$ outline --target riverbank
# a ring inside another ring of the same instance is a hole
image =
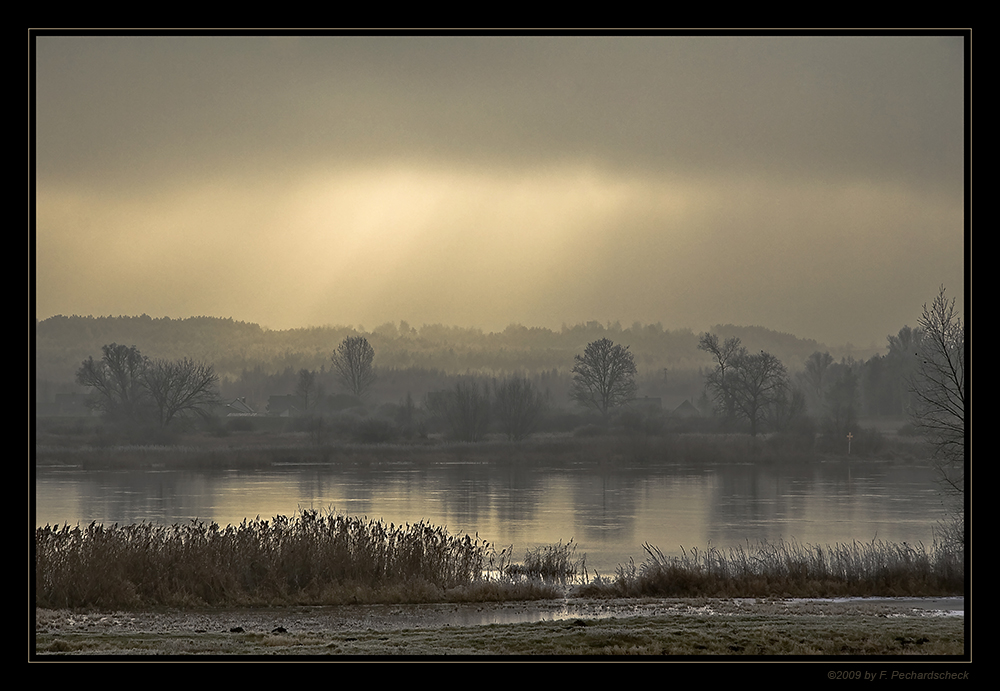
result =
[[[175,443],[159,445],[113,444],[90,435],[61,435],[38,433],[34,450],[35,466],[76,467],[87,469],[165,468],[208,469],[256,469],[290,465],[371,467],[387,464],[424,465],[466,463],[556,467],[585,465],[603,467],[688,464],[701,465],[751,462],[765,464],[858,460],[893,462],[924,462],[930,456],[925,444],[916,438],[886,436],[875,450],[846,456],[819,452],[811,440],[788,435],[763,435],[683,433],[656,435],[617,431],[598,435],[540,434],[519,443],[496,438],[474,443],[449,441],[438,436],[391,443],[370,443],[342,442],[318,445],[308,434],[300,432],[266,433],[236,433],[223,437],[200,433],[179,437]]]
[[[964,553],[937,544],[931,548],[877,541],[820,547],[790,542],[748,544],[724,550],[711,547],[670,557],[646,543],[647,559],[642,565],[619,566],[615,577],[589,577],[572,541],[526,551],[523,562],[516,561],[511,547],[500,549],[482,538],[449,534],[447,529],[424,522],[401,525],[354,516],[308,510],[270,520],[256,519],[222,527],[214,523],[101,525],[40,527],[35,530],[35,605],[47,608],[118,608],[137,611],[165,607],[196,609],[203,607],[514,601],[559,598],[559,584],[570,584],[577,596],[597,599],[662,597],[758,598],[763,597],[924,597],[964,595]]]
[[[784,599],[676,599],[602,600],[567,598],[536,602],[458,603],[414,605],[363,605],[174,611],[109,612],[36,609],[33,650],[37,659],[46,660],[69,656],[282,657],[338,656],[347,658],[512,657],[545,658],[611,656],[668,656],[672,659],[712,657],[887,656],[960,658],[967,652],[963,598]]]

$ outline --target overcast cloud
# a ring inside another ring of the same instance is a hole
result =
[[[38,36],[36,46],[37,316],[88,314],[213,315],[282,328],[327,324],[440,323],[497,330],[511,323],[554,327],[588,320],[655,323],[700,331],[720,322],[764,326],[833,345],[878,343],[915,318],[943,283],[960,301],[963,288],[964,44],[960,36],[804,37],[114,37]]]

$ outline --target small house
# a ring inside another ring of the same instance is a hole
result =
[[[259,414],[251,408],[246,402],[245,396],[234,400],[226,404],[225,409],[225,413],[227,417],[245,417],[256,416]]]
[[[301,396],[291,394],[287,395],[270,395],[267,406],[267,412],[269,416],[293,417],[304,413],[304,398]]]
[[[697,417],[701,415],[700,411],[696,407],[691,404],[690,400],[687,399],[675,409],[672,414],[675,417],[684,418]]]

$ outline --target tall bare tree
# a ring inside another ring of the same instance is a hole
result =
[[[462,441],[477,442],[485,438],[489,426],[491,411],[491,404],[488,386],[481,386],[474,380],[460,380],[452,391],[447,392],[444,405],[448,422],[454,436]]]
[[[297,384],[295,390],[296,395],[301,397],[303,411],[308,411],[313,402],[314,394],[316,387],[316,379],[315,372],[304,368],[299,371]]]
[[[744,351],[735,360],[732,370],[732,392],[738,414],[749,423],[751,436],[756,436],[761,426],[767,419],[775,403],[784,396],[788,386],[787,379],[787,370],[777,357],[764,351],[751,355]]]
[[[787,370],[778,358],[764,351],[757,354],[750,354],[737,338],[729,338],[722,345],[714,334],[703,334],[698,347],[712,354],[716,360],[716,367],[707,375],[706,385],[712,394],[718,409],[723,410],[728,421],[738,418],[747,421],[752,436],[756,436],[768,416],[774,414],[774,407],[781,404],[788,394]]]
[[[909,386],[914,400],[910,415],[914,425],[934,446],[936,464],[944,486],[956,495],[964,494],[966,393],[964,326],[954,307],[955,300],[947,300],[943,286],[930,306],[924,305],[919,324],[922,333],[916,355],[916,367]]]
[[[834,439],[842,439],[857,426],[860,395],[859,381],[853,367],[846,364],[838,366],[832,366],[830,373],[830,381],[824,392],[824,406],[825,414],[823,422],[827,432],[832,435]]]
[[[103,358],[96,361],[91,357],[84,361],[76,374],[76,382],[83,386],[92,387],[97,394],[94,405],[110,419],[133,422],[139,418],[148,399],[143,380],[143,375],[147,365],[147,360],[135,346],[126,346],[112,343],[102,347]]]
[[[718,336],[710,333],[704,333],[699,341],[698,348],[711,354],[715,358],[716,364],[712,372],[708,373],[706,385],[711,394],[716,410],[723,411],[727,421],[733,422],[737,416],[736,403],[733,390],[732,372],[734,364],[737,358],[746,354],[739,338],[733,337],[726,340],[720,344]]]
[[[530,435],[536,428],[541,417],[545,404],[544,396],[536,389],[528,379],[522,376],[506,377],[498,383],[494,381],[494,411],[499,421],[502,430],[510,441],[521,441]]]
[[[154,421],[165,427],[178,415],[187,412],[205,413],[205,408],[217,400],[215,389],[219,379],[211,366],[195,362],[186,358],[176,361],[159,360],[151,361],[140,353],[135,346],[128,347],[112,343],[102,347],[103,357],[99,362],[89,357],[77,372],[76,379],[79,384],[93,388],[98,395],[95,403],[110,419],[132,423]]]
[[[825,387],[828,382],[823,379],[829,367],[833,364],[833,358],[829,352],[823,352],[815,351],[805,361],[803,377],[807,383],[810,396],[814,405],[819,405],[823,400],[825,391]]]
[[[345,338],[332,355],[332,361],[341,382],[348,391],[359,399],[364,397],[376,380],[376,376],[373,364],[374,356],[374,350],[365,337],[358,336]]]
[[[184,358],[176,361],[156,360],[148,362],[143,375],[143,382],[155,406],[158,416],[158,421],[161,426],[167,426],[176,416],[186,413],[206,414],[206,408],[219,400],[216,391],[218,379],[212,366]]]
[[[604,338],[588,344],[583,354],[575,356],[576,363],[573,369],[573,385],[571,397],[585,406],[593,407],[606,417],[611,409],[622,405],[635,398],[637,387],[635,380],[637,370],[633,355],[626,346],[616,345],[610,339]]]

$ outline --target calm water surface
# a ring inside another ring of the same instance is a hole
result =
[[[423,520],[460,534],[477,534],[501,547],[513,545],[516,554],[535,546],[573,540],[590,573],[609,574],[632,558],[639,564],[645,557],[642,543],[650,543],[668,555],[711,545],[723,548],[746,542],[789,540],[812,544],[878,540],[931,544],[936,523],[945,511],[931,468],[870,463],[825,463],[785,467],[741,465],[600,470],[589,468],[531,468],[460,464],[420,467],[397,465],[363,468],[289,466],[265,470],[206,472],[168,471],[92,471],[41,468],[36,475],[35,525],[112,523],[213,521],[223,526],[259,516],[264,519],[293,514],[300,509],[328,509],[398,524]]]

